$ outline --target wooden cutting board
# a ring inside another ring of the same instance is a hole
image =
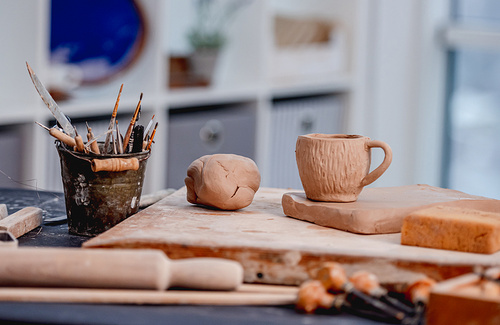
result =
[[[104,233],[84,243],[84,248],[160,248],[172,259],[195,257],[221,257],[239,261],[244,267],[244,281],[248,283],[299,284],[311,276],[325,261],[336,261],[343,264],[348,274],[360,269],[368,270],[378,275],[382,283],[392,283],[405,281],[422,273],[439,280],[471,272],[475,265],[491,266],[500,264],[500,252],[490,255],[475,254],[400,245],[400,234],[362,235],[325,227],[288,217],[283,212],[281,202],[283,194],[291,190],[263,188],[258,191],[251,206],[237,211],[220,211],[193,205],[186,201],[186,189],[184,188],[131,217]]]

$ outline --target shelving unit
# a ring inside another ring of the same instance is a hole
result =
[[[140,92],[144,93],[141,121],[149,120],[154,113],[159,124],[152,155],[148,162],[144,194],[167,187],[169,171],[185,170],[187,166],[169,166],[167,161],[176,161],[170,156],[183,150],[168,146],[183,145],[172,131],[179,115],[189,119],[190,112],[204,111],[209,117],[211,112],[230,112],[225,117],[235,116],[242,119],[241,110],[248,116],[253,132],[242,137],[241,148],[248,142],[252,143],[253,152],[245,151],[258,165],[262,175],[262,186],[277,186],[270,175],[279,163],[271,154],[280,146],[273,119],[276,102],[328,97],[333,99],[332,110],[341,112],[325,116],[342,116],[329,121],[322,121],[329,129],[317,128],[316,132],[346,132],[358,126],[355,118],[362,113],[364,88],[360,81],[366,36],[367,0],[252,0],[238,12],[228,29],[228,44],[220,55],[213,83],[208,87],[168,89],[169,56],[183,49],[182,39],[193,19],[192,2],[183,0],[139,0],[138,4],[144,13],[149,33],[141,56],[133,66],[109,82],[101,85],[77,89],[70,100],[59,102],[61,109],[73,119],[80,121],[101,118],[104,122],[109,119],[120,85],[124,84],[119,113],[125,126],[136,105]],[[35,91],[25,67],[25,61],[29,62],[41,80],[49,80],[50,1],[8,0],[0,4],[0,40],[9,51],[2,51],[0,63],[0,99],[8,105],[1,108],[1,126],[21,130],[24,141],[21,150],[22,164],[18,164],[20,180],[35,179],[38,189],[61,190],[54,179],[59,170],[57,153],[48,134],[32,122],[48,123],[52,118]],[[304,76],[299,75],[279,78],[272,75],[272,63],[278,53],[274,44],[274,17],[281,14],[296,17],[319,17],[333,22],[340,27],[344,37],[343,51],[344,62],[338,71]],[[236,151],[241,146],[236,143],[234,147],[225,147],[224,152]],[[193,152],[192,161],[203,154],[216,153],[208,149],[196,156]],[[101,124],[97,123],[93,127],[95,133],[102,132]]]

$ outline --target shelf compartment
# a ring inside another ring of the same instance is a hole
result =
[[[195,160],[201,156],[219,153],[227,153],[241,155],[253,159],[255,155],[255,136],[256,126],[255,103],[243,103],[198,107],[193,107],[189,109],[170,110],[168,132],[167,188],[179,188],[183,186],[188,166]]]

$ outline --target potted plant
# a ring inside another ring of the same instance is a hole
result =
[[[215,68],[220,51],[226,45],[227,41],[226,30],[231,20],[242,6],[250,2],[246,0],[196,0],[195,4],[196,8],[196,23],[188,32],[187,37],[192,50],[190,58],[190,63],[193,73],[205,79],[210,82]]]

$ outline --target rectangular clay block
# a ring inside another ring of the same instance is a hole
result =
[[[412,213],[404,219],[401,236],[401,243],[407,245],[441,249],[462,251],[467,252],[489,254],[494,253],[500,249],[500,214],[476,210],[444,206],[436,206],[430,208],[419,210]]]
[[[415,185],[379,188],[364,188],[357,201],[348,203],[324,202],[318,202],[307,199],[304,192],[293,192],[284,194],[282,200],[283,211],[288,216],[320,225],[360,234],[383,234],[400,232],[405,217],[414,211],[432,206],[441,205],[451,206],[489,211],[500,211],[500,200],[496,200],[468,194],[458,191],[420,184]]]

